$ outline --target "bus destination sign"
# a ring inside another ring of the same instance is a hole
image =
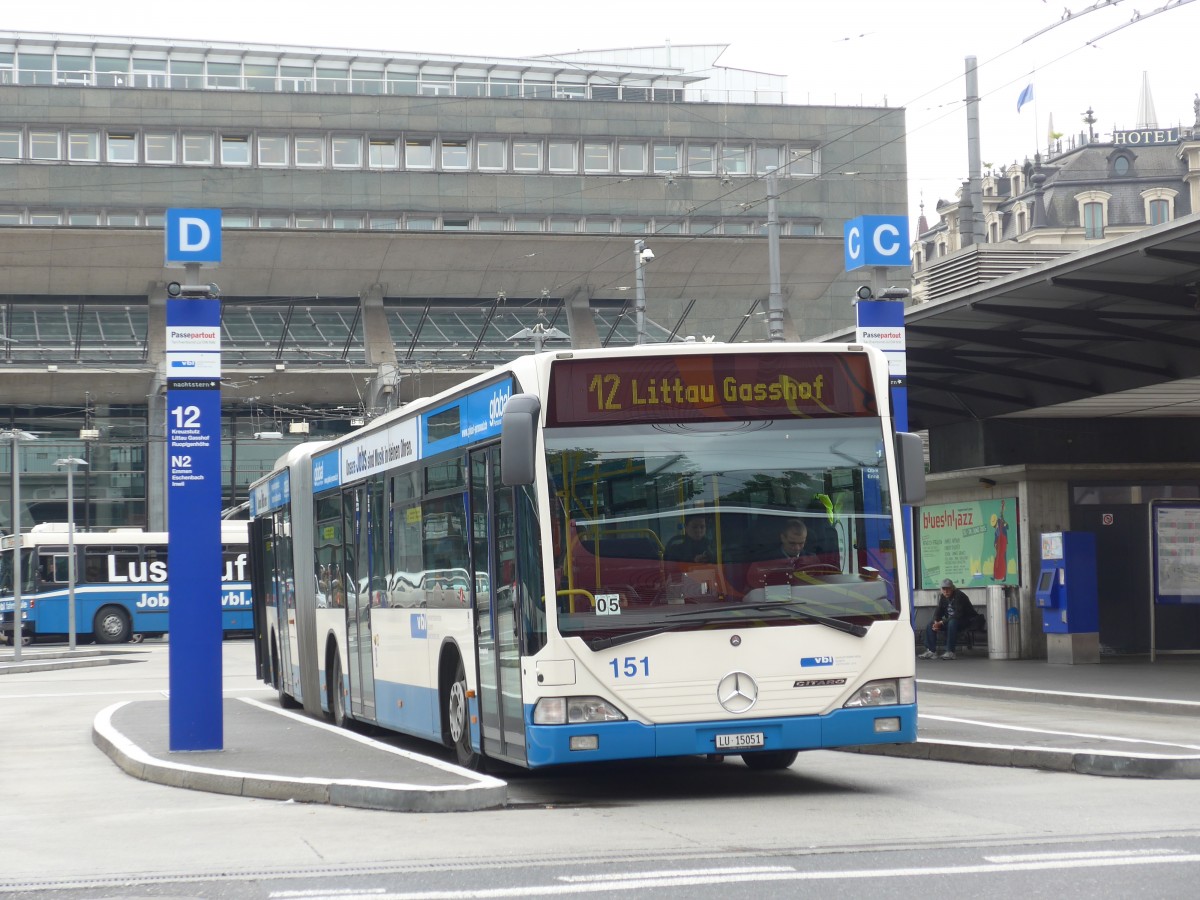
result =
[[[577,359],[556,361],[551,371],[548,422],[549,426],[609,424],[656,421],[731,421],[783,417],[816,418],[878,415],[866,353],[823,353],[648,356],[619,359]]]

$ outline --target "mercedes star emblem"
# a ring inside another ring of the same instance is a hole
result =
[[[734,714],[740,714],[748,711],[757,703],[758,693],[758,685],[752,677],[743,672],[735,671],[722,678],[718,685],[717,692],[717,697],[723,708]]]

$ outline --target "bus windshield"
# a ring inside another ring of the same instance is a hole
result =
[[[9,549],[0,553],[0,596],[11,598],[13,591],[13,551]],[[28,593],[36,588],[36,566],[33,550],[23,550],[21,555],[22,571],[22,591]]]
[[[559,633],[583,638],[594,647],[635,639],[640,635],[729,624],[740,629],[810,624],[857,625],[898,617],[895,552],[880,419],[865,417],[849,419],[808,419],[640,424],[549,428],[545,433],[551,500]]]

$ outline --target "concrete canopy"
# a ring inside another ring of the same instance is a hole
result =
[[[209,273],[225,296],[353,296],[371,284],[386,284],[386,297],[492,298],[501,290],[514,297],[561,296],[581,290],[599,299],[624,299],[633,287],[633,241],[640,237],[656,252],[647,269],[647,300],[715,300],[767,298],[768,288],[768,243],[760,238],[589,235],[372,232],[284,231],[225,229],[223,263]],[[161,231],[153,230],[6,228],[0,235],[0,295],[144,295],[148,283],[180,280],[182,269],[164,269]],[[781,243],[781,276],[784,292],[795,303],[820,297],[843,268],[841,238],[796,236]]]
[[[1197,290],[1200,279],[1200,213],[956,293],[942,301],[911,307],[905,314],[910,428],[914,430],[998,417],[1200,416],[1200,313]],[[823,340],[853,340],[853,331],[826,336]]]

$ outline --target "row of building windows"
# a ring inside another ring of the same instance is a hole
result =
[[[0,65],[0,84],[47,85],[90,87],[204,90],[236,90],[258,92],[359,94],[375,95],[480,97],[533,99],[679,102],[709,100],[712,91],[689,91],[679,87],[655,86],[641,78],[629,85],[603,78],[599,83],[569,82],[558,78],[514,75],[510,77],[392,70],[385,72],[383,68],[308,66],[205,61],[172,61],[168,74],[165,60],[151,61],[133,60],[134,64],[159,65],[164,69],[129,69],[129,59],[96,60],[98,65],[112,68],[55,69],[15,68]],[[770,92],[769,102],[782,102],[782,92]],[[81,64],[69,58],[68,66]]]
[[[311,229],[394,231],[452,231],[550,233],[629,234],[666,234],[766,236],[765,220],[744,218],[672,218],[589,216],[507,216],[463,214],[398,213],[371,215],[344,213],[241,212],[223,211],[221,224],[226,228]],[[47,226],[149,228],[163,228],[163,212],[30,209],[0,208],[0,226]],[[811,236],[820,234],[819,223],[781,219],[780,232],[782,236]]]
[[[0,51],[0,84],[130,87],[165,89],[226,89],[271,92],[305,92],[480,97],[520,97],[536,99],[577,99],[678,101],[684,92],[678,81],[601,75],[578,71],[570,75],[512,70],[475,70],[460,65],[356,59],[353,63],[333,60],[216,58],[218,54],[181,58],[163,53],[131,56],[116,49],[89,54],[83,47],[44,50]]]
[[[644,174],[714,176],[760,175],[776,168],[783,175],[809,176],[818,173],[818,151],[781,144],[714,140],[654,141],[623,139],[540,139],[425,135],[309,134],[242,132],[58,129],[0,125],[0,160],[62,161],[84,163],[202,165],[358,169],[386,169],[573,174]]]
[[[1113,196],[1107,192],[1092,190],[1076,195],[1079,220],[1078,227],[1082,228],[1084,240],[1101,240],[1105,238],[1106,224],[1111,227],[1108,217],[1108,202]],[[1177,191],[1164,187],[1154,187],[1141,192],[1146,226],[1153,226],[1172,221],[1175,215],[1174,202]],[[949,235],[942,232],[934,242],[918,244],[913,254],[914,269],[920,271],[926,262],[949,254]],[[1019,202],[1008,212],[1012,220],[1014,237],[1024,234],[1030,229],[1030,215],[1024,202]],[[987,215],[987,238],[990,243],[1003,242],[1003,214],[992,213]],[[1129,222],[1124,225],[1141,224]]]

